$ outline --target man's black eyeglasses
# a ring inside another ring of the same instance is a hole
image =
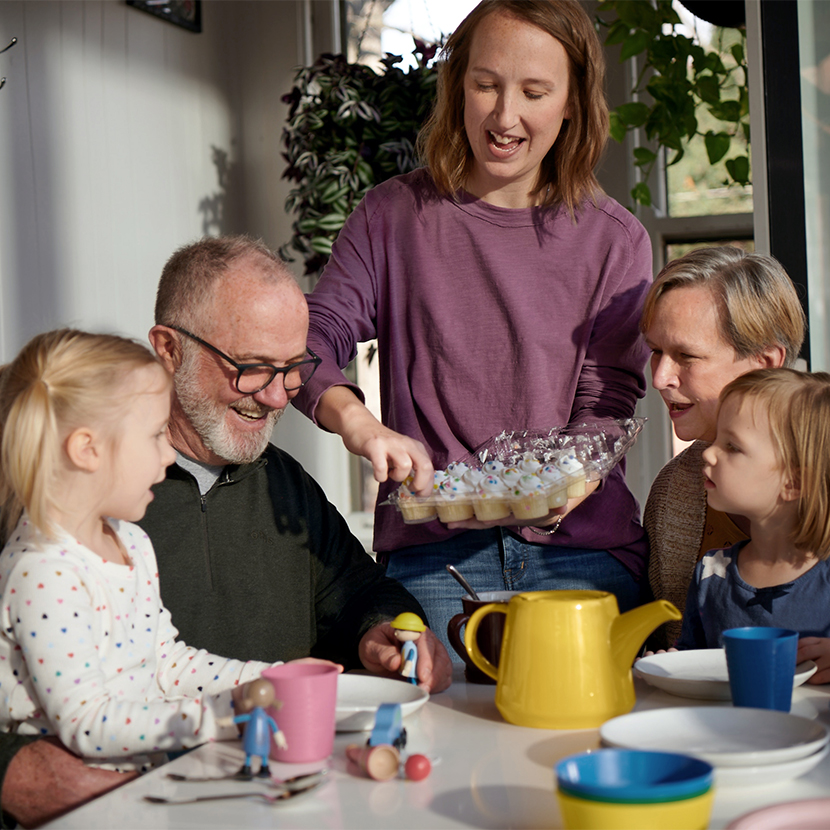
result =
[[[188,337],[213,352],[237,370],[235,386],[240,393],[248,395],[257,393],[269,385],[277,375],[282,375],[285,392],[297,391],[310,379],[322,361],[310,349],[306,350],[309,357],[281,368],[265,363],[239,364],[211,344],[179,326],[169,326],[174,330]]]

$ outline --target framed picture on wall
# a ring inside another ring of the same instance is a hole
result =
[[[202,32],[201,15],[201,0],[126,0],[126,4],[196,33]]]

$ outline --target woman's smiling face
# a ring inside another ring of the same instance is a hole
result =
[[[507,14],[496,12],[485,17],[474,32],[464,83],[465,104],[464,117],[465,131],[475,159],[466,187],[470,193],[494,204],[507,207],[526,207],[536,202],[529,195],[537,183],[542,162],[558,137],[563,121],[569,117],[569,59],[561,43],[541,29]]]

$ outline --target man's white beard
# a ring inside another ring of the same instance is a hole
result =
[[[206,449],[223,459],[226,463],[237,464],[251,463],[259,457],[266,448],[273,430],[284,410],[268,410],[249,397],[243,398],[234,403],[232,407],[220,404],[208,398],[199,386],[196,368],[189,349],[184,348],[181,367],[174,375],[175,392],[182,410],[199,436]],[[256,432],[236,432],[225,422],[229,407],[244,413],[259,414],[268,413],[260,430]]]

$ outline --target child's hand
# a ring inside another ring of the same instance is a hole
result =
[[[812,660],[817,664],[818,670],[807,682],[811,684],[817,684],[830,683],[830,638],[807,637],[799,639],[796,660],[797,664],[806,660]]]
[[[679,651],[675,648],[671,647],[668,649],[659,649],[656,651],[647,651],[642,654],[641,657],[647,657],[652,656],[655,654],[660,654]],[[635,663],[641,658],[639,657],[635,659]]]

